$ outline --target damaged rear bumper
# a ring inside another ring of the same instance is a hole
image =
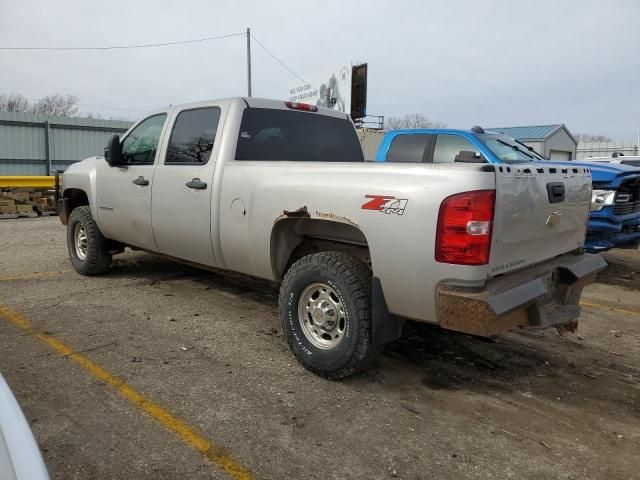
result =
[[[606,262],[599,255],[589,254],[567,254],[526,269],[489,280],[487,284],[480,289],[441,284],[437,294],[438,323],[444,328],[481,336],[489,336],[518,326],[529,327],[575,326],[575,322],[580,313],[579,301],[583,287],[594,281],[596,274],[606,266]]]

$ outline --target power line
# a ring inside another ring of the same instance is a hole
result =
[[[245,32],[223,35],[187,40],[171,42],[144,44],[125,45],[111,46],[87,47],[0,47],[0,51],[101,51],[119,49],[133,49],[179,45],[203,42],[245,35]]]
[[[226,38],[246,35],[251,38],[270,56],[285,69],[294,76],[306,84],[310,84],[307,81],[288,66],[273,53],[247,29],[247,32],[242,32],[180,41],[156,43],[144,44],[122,45],[87,47],[82,46],[76,47],[0,47],[0,51],[102,51],[111,50],[134,49],[159,47],[190,44],[222,39]],[[111,107],[104,107],[107,108],[136,111],[141,111],[137,109]],[[246,49],[250,48],[249,42]],[[89,103],[84,106],[91,106]],[[250,63],[247,67],[250,68]],[[93,105],[98,107],[100,105]],[[77,105],[82,106],[82,104]]]
[[[262,49],[276,61],[284,68],[288,71],[293,75],[305,83],[305,84],[309,83],[303,78],[290,68],[270,51],[252,34],[250,35]]]

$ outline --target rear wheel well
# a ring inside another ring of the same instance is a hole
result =
[[[368,246],[356,245],[335,240],[326,240],[319,238],[308,236],[304,236],[299,244],[292,251],[282,275],[298,260],[303,257],[312,254],[327,251],[335,251],[342,252],[359,259],[371,270],[371,261]]]
[[[319,252],[340,252],[356,259],[351,264],[363,263],[372,273],[370,291],[372,306],[372,336],[374,344],[382,345],[400,337],[404,323],[404,319],[391,314],[388,309],[380,279],[376,277],[373,271],[369,245],[364,234],[356,224],[332,220],[305,218],[288,218],[280,220],[274,225],[271,236],[271,260],[274,277],[277,282],[281,282],[289,269],[300,259]]]
[[[326,251],[336,251],[346,253],[360,260],[371,269],[371,261],[369,247],[366,238],[360,229],[353,225],[336,221],[321,220],[308,218],[289,218],[277,222],[272,232],[271,239],[271,259],[274,275],[277,281],[281,281],[288,269],[299,259],[310,254]]]

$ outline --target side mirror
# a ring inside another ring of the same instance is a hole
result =
[[[104,152],[104,156],[106,161],[110,166],[121,165],[123,162],[121,145],[119,135],[114,135],[111,139],[109,143],[105,148]]]
[[[481,155],[474,151],[464,151],[459,151],[459,152],[456,156],[454,161],[458,163],[485,163],[484,159]]]

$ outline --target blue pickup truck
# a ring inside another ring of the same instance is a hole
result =
[[[548,160],[523,143],[502,134],[484,130],[480,127],[475,127],[470,130],[438,129],[410,129],[389,131],[382,139],[374,161],[381,162],[394,162],[417,163],[421,162],[438,163],[456,162],[473,163],[510,164],[532,161],[544,161],[560,168],[566,168],[572,166],[586,166],[591,169],[593,185],[592,204],[585,245],[585,249],[590,252],[601,252],[616,247],[635,248],[640,242],[640,168],[622,164],[587,162],[557,162]]]

